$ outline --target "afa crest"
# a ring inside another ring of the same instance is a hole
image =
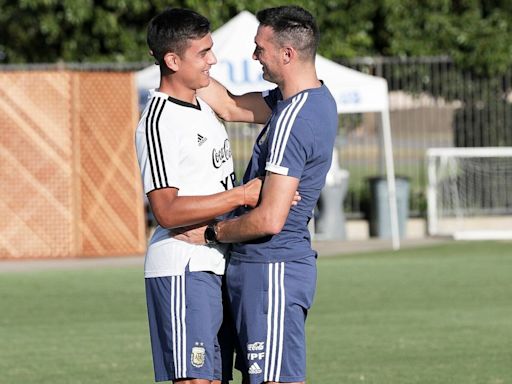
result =
[[[199,368],[203,366],[205,361],[205,348],[203,347],[203,343],[195,343],[196,345],[192,348],[191,359],[191,364],[195,367]]]

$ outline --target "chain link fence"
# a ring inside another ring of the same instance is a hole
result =
[[[425,150],[430,147],[479,147],[512,145],[512,69],[502,75],[491,78],[479,77],[457,67],[449,57],[424,57],[414,58],[380,57],[376,58],[361,58],[344,61],[341,64],[371,75],[381,76],[388,81],[392,135],[396,173],[409,178],[411,182],[410,211],[411,216],[424,216],[426,207],[425,193],[426,185]],[[368,174],[380,174],[381,146],[373,115],[346,115],[341,117],[340,140],[341,166],[349,170],[351,174],[350,192],[344,206],[351,217],[364,216],[367,208],[367,186],[365,180]]]

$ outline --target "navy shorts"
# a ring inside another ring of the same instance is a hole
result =
[[[211,380],[219,380],[221,376],[221,358],[217,335],[221,325],[223,315],[221,285],[221,277],[210,272],[189,272],[187,267],[186,275],[151,278],[145,278],[149,325],[155,375],[155,381],[168,381],[189,378],[195,378]]]
[[[249,378],[251,384],[259,384],[267,381],[284,382],[306,381],[306,357],[305,320],[314,298],[316,283],[316,257],[312,256],[300,260],[272,263],[257,263],[243,262],[231,259],[228,266],[226,278],[229,297],[243,359],[242,373]]]

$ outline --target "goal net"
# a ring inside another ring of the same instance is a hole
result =
[[[500,239],[512,239],[512,147],[481,147],[479,148],[431,148],[427,150],[428,183],[427,198],[427,207],[428,229],[429,235],[439,235],[452,236],[456,239],[467,240]]]

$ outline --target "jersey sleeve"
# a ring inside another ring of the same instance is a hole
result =
[[[282,99],[282,95],[278,87],[275,88],[271,90],[266,90],[262,92],[262,96],[269,107],[270,109],[274,109],[277,104],[278,101]]]
[[[287,124],[282,124],[277,126],[271,141],[266,163],[265,170],[275,173],[300,179],[307,161],[312,154],[314,145],[314,137],[308,121],[301,118],[296,118],[293,123]]]
[[[136,146],[144,190],[146,194],[154,190],[171,187],[180,189],[179,164],[179,151],[180,145],[179,138],[176,133],[178,130],[172,128],[172,119],[165,116],[164,106],[167,101],[155,98],[152,102],[148,110],[147,114],[143,115],[137,134]]]

